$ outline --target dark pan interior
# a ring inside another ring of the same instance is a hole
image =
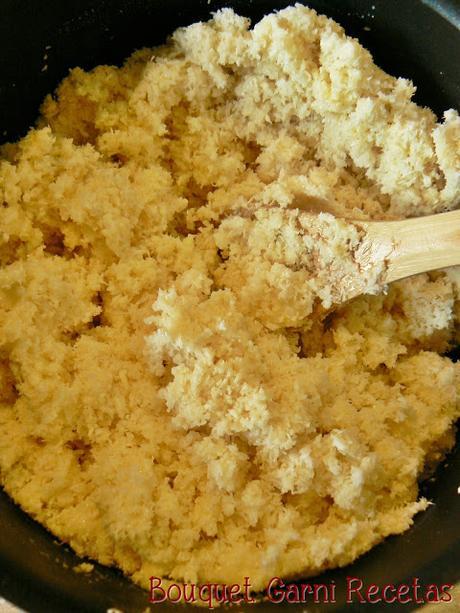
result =
[[[241,14],[257,19],[264,14],[294,3],[285,0],[88,0],[2,0],[0,4],[0,142],[17,139],[33,124],[44,95],[53,90],[70,68],[78,65],[87,69],[102,63],[119,63],[136,48],[160,44],[173,29],[209,17],[211,12],[223,6],[231,6]],[[460,0],[311,0],[305,3],[334,18],[371,50],[378,64],[394,75],[412,78],[418,86],[416,101],[433,109],[440,116],[449,107],[460,108]],[[0,490],[0,594],[30,612],[99,612],[115,606],[125,612],[144,611],[148,603],[148,594],[133,585],[117,571],[99,566],[89,575],[76,573],[71,569],[81,561],[66,546],[58,544],[49,533],[27,516]],[[435,503],[416,518],[413,528],[401,536],[390,538],[347,568],[326,573],[314,581],[337,584],[337,604],[308,606],[308,612],[330,611],[356,611],[358,606],[343,604],[346,576],[360,577],[365,583],[402,583],[417,576],[422,584],[453,583],[460,579],[460,497],[457,492],[460,469],[460,450],[458,445],[433,478],[421,485],[423,493]],[[292,613],[304,612],[306,605],[287,605]],[[392,611],[413,609],[412,605],[390,605]],[[279,605],[255,604],[260,613]],[[156,604],[152,610],[164,611],[174,607]],[[368,606],[375,611],[387,609],[383,604]]]

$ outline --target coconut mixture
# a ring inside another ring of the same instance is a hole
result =
[[[118,567],[146,588],[151,574],[181,581],[241,582],[246,575],[258,590],[273,576],[307,575],[350,562],[387,536],[405,531],[428,502],[418,497],[417,479],[453,445],[460,379],[460,366],[442,355],[456,344],[460,280],[458,270],[421,275],[391,285],[386,292],[363,296],[335,308],[331,279],[348,265],[345,256],[359,240],[357,228],[339,219],[394,219],[454,209],[460,197],[460,119],[451,109],[440,124],[432,112],[412,103],[413,83],[389,76],[375,66],[369,53],[331,20],[299,5],[269,16],[250,29],[249,21],[226,9],[209,21],[178,30],[164,47],[136,52],[121,68],[101,66],[88,73],[76,68],[44,103],[38,125],[20,142],[3,146],[0,175],[0,473],[3,487],[24,509],[82,555]],[[293,206],[300,196],[314,209],[328,208],[300,232]],[[376,292],[376,277],[362,291]]]

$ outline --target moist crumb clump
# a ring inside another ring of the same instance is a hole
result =
[[[80,554],[117,567],[146,588],[151,575],[189,582],[241,582],[248,575],[255,590],[263,589],[271,577],[307,576],[350,562],[389,535],[403,532],[429,503],[418,495],[418,477],[452,446],[458,410],[459,366],[443,355],[458,342],[459,270],[440,271],[400,281],[375,294],[378,278],[370,279],[361,296],[330,311],[335,301],[332,279],[351,265],[344,256],[359,240],[359,231],[340,220],[398,219],[454,209],[460,196],[460,120],[455,110],[448,110],[440,124],[432,112],[411,102],[415,88],[409,80],[392,78],[377,67],[368,52],[331,20],[299,5],[268,16],[255,25],[225,8],[208,21],[177,30],[165,46],[136,52],[122,67],[100,66],[89,72],[76,68],[45,101],[37,127],[18,143],[3,145],[0,174],[0,477],[5,490],[29,513]],[[300,233],[294,206],[301,196],[306,210],[321,212]]]

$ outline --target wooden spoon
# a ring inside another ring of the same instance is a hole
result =
[[[316,215],[320,213],[328,213],[359,228],[363,234],[359,247],[351,254],[357,266],[358,275],[345,275],[341,278],[332,280],[340,304],[368,291],[367,280],[372,279],[376,271],[384,268],[378,277],[378,285],[383,287],[389,283],[421,273],[460,264],[460,210],[416,218],[393,221],[365,221],[343,218],[330,203],[323,199],[299,193],[295,198],[291,208],[297,209],[300,215]]]
[[[378,263],[386,262],[385,271],[379,280],[385,284],[417,274],[460,264],[460,209],[450,212],[417,218],[394,221],[352,221],[353,224],[365,232],[361,244],[353,256],[364,274]]]
[[[326,242],[328,234],[322,236],[315,221],[323,213],[330,219],[335,218],[340,226],[353,225],[359,232],[359,242],[343,252],[338,258],[322,267],[319,252],[312,255],[313,272],[321,282],[313,291],[322,289],[322,284],[329,289],[329,299],[335,307],[362,294],[377,294],[389,283],[421,273],[451,266],[460,265],[460,210],[423,217],[392,221],[365,221],[348,218],[341,216],[330,203],[322,199],[300,194],[296,194],[291,206],[284,210],[275,204],[263,205],[262,208],[268,211],[283,211],[286,216],[286,223],[292,223],[292,217],[296,218],[298,231],[315,237],[318,244]],[[235,215],[250,219],[255,213],[253,209],[247,207],[241,210],[233,211],[231,216]],[[327,223],[323,217],[322,223]]]

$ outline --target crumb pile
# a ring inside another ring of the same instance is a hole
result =
[[[268,16],[250,30],[248,20],[224,9],[210,21],[175,31],[168,45],[135,53],[122,68],[102,66],[88,73],[76,68],[44,104],[38,126],[18,143],[3,146],[0,173],[0,470],[2,485],[21,506],[79,553],[119,568],[146,587],[150,574],[188,581],[240,582],[245,575],[258,590],[274,575],[313,574],[327,567],[346,564],[390,534],[402,532],[428,503],[418,497],[417,478],[453,443],[453,424],[458,416],[459,366],[443,355],[454,343],[460,307],[458,270],[422,275],[392,285],[386,295],[362,296],[326,315],[325,310],[335,298],[324,281],[357,233],[326,214],[318,218],[327,241],[301,239],[288,211],[300,193],[314,207],[327,201],[338,216],[367,220],[422,215],[454,207],[460,193],[460,117],[451,109],[438,125],[433,114],[410,101],[415,89],[409,81],[388,76],[373,64],[372,56],[334,22],[299,5]]]
[[[338,305],[359,294],[376,294],[385,290],[384,276],[388,268],[387,260],[373,261],[365,267],[361,251],[370,239],[365,229],[352,222],[339,219],[327,213],[311,214],[298,209],[288,210],[278,207],[263,207],[257,207],[253,214],[249,205],[242,215],[235,212],[231,218],[222,222],[215,233],[215,241],[226,264],[221,285],[239,294],[241,287],[251,285],[250,278],[258,278],[257,284],[266,283],[268,292],[270,285],[280,288],[273,279],[273,271],[285,271],[284,278],[291,277],[290,272],[297,272],[290,280],[288,294],[302,293],[303,310],[294,315],[294,322],[298,322],[311,314],[316,303],[327,309],[334,305]],[[289,296],[285,304],[280,305],[276,320],[273,309],[265,320],[266,327],[275,329],[285,326],[286,319],[289,315]],[[254,304],[263,297],[259,288],[253,292],[249,291],[244,299],[248,301],[248,313],[254,313]],[[259,317],[264,318],[261,311]]]

